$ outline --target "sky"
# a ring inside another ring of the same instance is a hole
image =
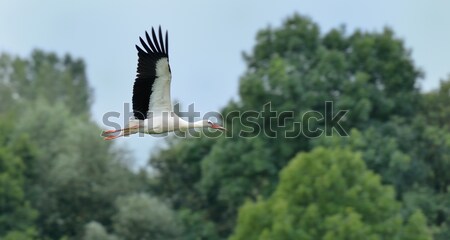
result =
[[[170,58],[172,73],[172,98],[186,108],[194,102],[196,110],[203,114],[209,111],[218,111],[232,99],[237,99],[238,82],[246,67],[242,57],[242,52],[250,52],[254,44],[257,31],[268,26],[280,26],[283,20],[295,13],[308,16],[320,26],[322,33],[344,24],[349,32],[358,29],[369,31],[380,31],[386,26],[393,28],[397,37],[403,39],[407,48],[412,49],[412,56],[417,66],[425,72],[425,78],[420,83],[420,88],[425,92],[439,87],[439,81],[450,75],[450,32],[448,28],[450,24],[450,1],[443,0],[427,1],[423,0],[371,1],[348,0],[334,1],[319,0],[315,1],[291,0],[264,1],[250,0],[209,1],[205,0],[129,1],[85,0],[71,1],[49,0],[36,1],[14,0],[0,0],[0,51],[25,57],[37,48],[62,54],[69,53],[75,57],[84,59],[87,66],[87,74],[95,95],[92,110],[93,119],[104,127],[103,114],[114,111],[124,115],[124,103],[130,103],[133,84],[136,72],[137,55],[134,46],[145,31],[160,25],[169,31]],[[135,136],[116,140],[116,145],[128,147],[137,166],[143,166],[157,147],[163,146],[164,138],[147,136],[143,138]],[[112,120],[124,124],[122,118]]]

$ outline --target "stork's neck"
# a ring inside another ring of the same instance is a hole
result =
[[[191,126],[190,128],[200,128],[206,127],[209,125],[203,120],[198,120],[200,121],[196,121],[192,123],[190,123],[190,127]]]

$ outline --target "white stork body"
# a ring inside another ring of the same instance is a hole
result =
[[[178,116],[173,111],[170,94],[171,74],[168,52],[168,34],[166,30],[165,39],[163,39],[161,28],[159,28],[159,38],[152,27],[152,40],[146,31],[146,37],[147,43],[140,37],[140,41],[145,51],[136,45],[138,52],[138,61],[137,74],[133,88],[133,99],[132,97],[134,118],[130,119],[128,124],[125,128],[103,131],[102,135],[105,140],[109,140],[124,136],[141,132],[148,134],[157,134],[179,130],[184,131],[190,128],[197,128],[208,127],[216,129],[225,130],[223,127],[208,120],[203,120],[191,123],[184,120]]]
[[[137,120],[133,119],[129,121],[128,128],[123,129],[125,130],[124,135],[128,135],[140,132],[147,134],[158,134],[175,131],[177,130],[184,131],[188,130],[190,128],[201,128],[211,126],[211,122],[202,120],[195,122],[189,122],[179,117],[174,113],[170,114],[164,113],[164,114],[154,117],[149,118],[144,120]],[[132,127],[137,126],[139,127]]]

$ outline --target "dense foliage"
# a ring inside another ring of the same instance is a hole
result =
[[[364,162],[359,155],[342,148],[327,149],[319,147],[308,153],[300,154],[296,157],[281,171],[279,184],[271,197],[266,201],[260,200],[256,203],[247,203],[241,208],[235,233],[230,239],[234,240],[271,239],[322,239],[327,240],[352,239],[356,240],[363,239],[431,239],[426,226],[426,219],[420,211],[416,212],[409,217],[408,221],[403,221],[400,210],[400,204],[396,201],[393,188],[381,184],[380,177],[366,169]]]
[[[450,233],[448,194],[450,181],[446,172],[450,171],[449,161],[447,103],[449,81],[443,81],[440,90],[421,94],[418,87],[423,74],[414,63],[402,40],[397,38],[392,29],[386,28],[380,32],[366,32],[359,30],[348,34],[343,26],[322,34],[318,25],[306,17],[295,15],[285,20],[279,28],[268,27],[257,34],[255,48],[249,53],[243,53],[248,68],[240,80],[239,100],[230,102],[223,110],[226,126],[234,132],[227,137],[209,141],[202,139],[193,139],[189,142],[173,140],[169,148],[152,157],[149,163],[160,172],[155,182],[154,193],[174,203],[174,207],[180,211],[194,211],[193,223],[201,216],[210,231],[205,231],[205,227],[190,227],[190,236],[202,236],[206,239],[223,239],[229,237],[236,225],[238,209],[244,202],[269,198],[279,185],[279,173],[298,152],[307,152],[321,146],[329,147],[342,146],[361,153],[362,158],[369,169],[381,176],[381,183],[394,186],[396,200],[402,204],[399,208],[403,222],[407,222],[410,215],[423,224],[416,213],[422,210],[435,239],[447,239]],[[292,136],[293,129],[301,128],[295,123],[301,122],[314,110],[318,120],[311,123],[311,129],[323,129],[322,135],[308,132]],[[349,110],[340,122],[345,132],[341,131],[325,120],[327,115],[336,116],[340,110]],[[236,112],[242,113],[257,112],[253,117],[239,121]],[[270,118],[268,107],[277,112]],[[326,107],[327,100],[333,103],[332,109]],[[338,137],[344,133],[349,133],[349,137]],[[171,187],[164,187],[169,180]]]
[[[74,59],[68,55],[63,58],[58,57],[54,54],[35,50],[27,60],[5,54],[0,56],[0,90],[9,94],[1,94],[0,121],[0,211],[0,239],[92,239],[103,234],[111,238],[132,239],[118,230],[126,227],[130,224],[116,219],[122,219],[120,213],[123,205],[119,200],[144,191],[144,185],[140,176],[131,171],[128,162],[129,158],[122,150],[99,137],[100,127],[89,118],[91,92],[87,82],[83,61]],[[154,201],[149,205],[138,205],[140,212],[128,212],[128,219],[145,212],[147,218],[158,218],[162,213],[153,212],[153,208],[168,208],[164,202]],[[171,221],[175,229],[179,228],[174,218],[167,217],[166,224]],[[159,234],[159,228],[152,233]]]
[[[240,80],[238,100],[229,102],[223,109],[224,123],[230,132],[219,138],[168,138],[167,147],[153,153],[148,162],[153,171],[132,172],[125,151],[99,137],[100,127],[90,119],[90,107],[93,97],[86,75],[84,62],[69,55],[62,56],[37,50],[25,58],[4,54],[0,55],[0,239],[40,239],[44,240],[79,239],[89,240],[154,239],[237,239],[450,239],[450,106],[450,79],[442,80],[439,89],[421,94],[418,87],[423,74],[412,60],[410,52],[388,27],[378,32],[357,31],[348,33],[343,26],[324,33],[311,19],[296,14],[286,19],[280,27],[268,27],[258,32],[253,50],[243,55],[247,68]],[[339,110],[349,110],[340,120],[342,128],[336,127],[333,117],[340,116]]]

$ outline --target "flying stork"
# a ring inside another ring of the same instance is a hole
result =
[[[146,31],[145,34],[147,43],[140,37],[140,42],[144,49],[136,45],[138,56],[137,75],[134,83],[132,100],[134,117],[130,118],[128,124],[122,129],[115,129],[103,131],[102,134],[105,140],[111,140],[122,136],[126,136],[140,132],[147,134],[157,134],[179,130],[184,132],[190,128],[201,128],[208,127],[213,129],[226,130],[223,127],[209,120],[202,120],[194,122],[188,122],[176,115],[172,106],[170,94],[171,72],[169,63],[168,32],[166,31],[164,40],[161,28],[159,26],[158,37],[152,27],[152,39]]]

